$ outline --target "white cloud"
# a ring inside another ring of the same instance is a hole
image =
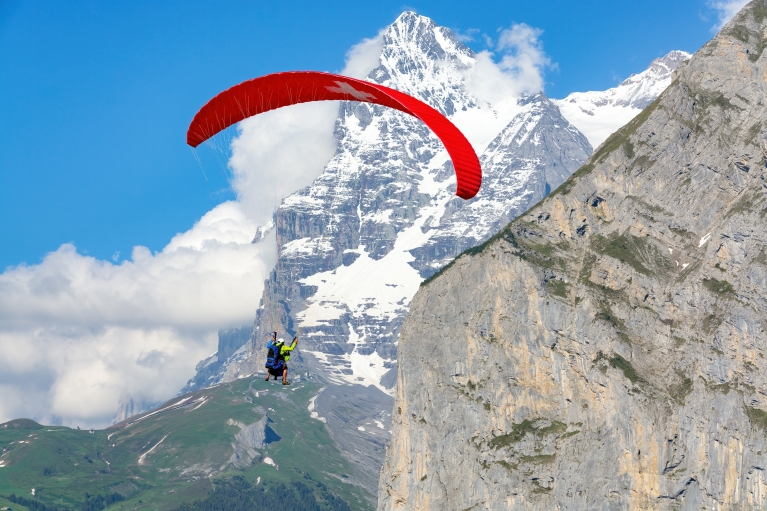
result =
[[[471,42],[475,40],[475,36],[479,34],[480,30],[476,28],[470,28],[464,31],[456,28],[451,29],[451,30],[459,41],[463,43]]]
[[[234,177],[232,185],[247,215],[256,225],[263,226],[270,222],[275,209],[284,197],[309,185],[322,171],[335,152],[337,142],[334,135],[334,127],[340,103],[333,101],[300,104],[271,111],[244,120],[238,126],[238,135],[232,141],[229,165]]]
[[[195,364],[215,350],[217,329],[252,323],[269,267],[262,261],[273,259],[262,244],[250,244],[255,229],[236,202],[226,202],[206,214],[192,229],[173,238],[161,252],[154,254],[144,247],[134,247],[131,260],[115,264],[79,254],[72,245],[64,245],[36,265],[11,267],[0,275],[0,391],[0,422],[21,416],[66,425],[103,426],[110,423],[120,400],[132,396],[136,401],[157,402],[173,396],[193,374]]]
[[[514,24],[510,28],[500,31],[498,42],[487,40],[488,46],[494,47],[494,52],[487,50],[477,53],[474,64],[465,74],[467,86],[479,101],[489,104],[498,114],[496,119],[504,125],[511,119],[517,110],[517,101],[520,96],[543,91],[545,70],[553,66],[550,59],[545,53],[540,39],[542,30],[523,24]],[[465,126],[460,123],[460,119],[456,118],[457,125],[469,133],[481,126],[486,126],[490,132],[497,133],[500,128],[489,121],[479,122],[475,120]],[[478,144],[470,138],[472,143],[481,148],[483,144]]]
[[[316,102],[296,105],[272,111],[244,120],[238,125],[236,137],[231,141],[229,166],[233,174],[233,187],[249,218],[259,225],[266,225],[271,219],[274,210],[283,198],[309,185],[322,171],[335,152],[337,143],[334,132],[339,106],[339,102]],[[380,57],[383,46],[383,29],[373,38],[365,39],[353,46],[347,53],[344,68],[340,74],[364,79],[372,70],[380,65]]]
[[[501,31],[497,46],[497,50],[503,53],[498,66],[507,74],[515,79],[520,90],[526,93],[535,93],[543,91],[544,85],[543,73],[545,69],[551,66],[551,59],[545,54],[540,38],[544,31],[540,29],[522,23],[513,25],[508,29]]]
[[[718,19],[718,23],[711,30],[718,31],[737,14],[744,6],[748,4],[750,0],[727,0],[725,1],[710,1],[706,4],[711,8],[717,11]]]
[[[347,52],[346,57],[345,66],[341,73],[343,75],[355,78],[362,79],[366,78],[371,71],[380,65],[380,58],[383,48],[383,36],[385,29],[381,29],[375,37],[371,38],[367,38],[356,44]]]

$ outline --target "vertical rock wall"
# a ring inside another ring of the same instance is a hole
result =
[[[393,415],[393,435],[379,483],[379,509],[765,509],[767,503],[767,221],[767,1],[754,0],[680,70],[669,88],[635,119],[607,140],[575,175],[542,202],[482,246],[468,251],[417,293],[402,329],[398,350],[398,383]]]

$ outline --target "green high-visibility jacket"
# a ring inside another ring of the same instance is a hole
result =
[[[280,354],[286,363],[289,361],[290,357],[290,352],[294,350],[297,344],[297,340],[294,340],[292,344],[289,346],[284,344],[281,348],[280,350]]]

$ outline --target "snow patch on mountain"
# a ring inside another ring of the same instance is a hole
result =
[[[303,328],[321,325],[340,319],[345,312],[354,315],[364,315],[379,321],[391,321],[407,312],[410,300],[423,280],[419,273],[411,264],[415,259],[410,250],[425,244],[437,229],[423,228],[426,221],[444,214],[446,203],[453,197],[444,192],[444,188],[434,178],[434,173],[426,172],[417,186],[419,192],[436,196],[430,205],[422,207],[417,218],[412,225],[402,230],[395,240],[393,248],[380,259],[372,258],[363,245],[355,249],[348,249],[344,252],[359,255],[350,265],[316,273],[301,280],[301,284],[317,287],[317,291],[307,301],[309,306],[296,316]],[[369,222],[374,219],[375,214],[364,218],[360,215],[360,223]],[[392,212],[387,210],[385,216],[390,217]]]

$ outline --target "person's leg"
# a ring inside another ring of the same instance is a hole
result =
[[[286,384],[287,382],[288,369],[286,366],[283,371],[283,384]]]
[[[270,371],[268,368],[266,371],[266,376],[265,381],[269,381],[270,377]]]

